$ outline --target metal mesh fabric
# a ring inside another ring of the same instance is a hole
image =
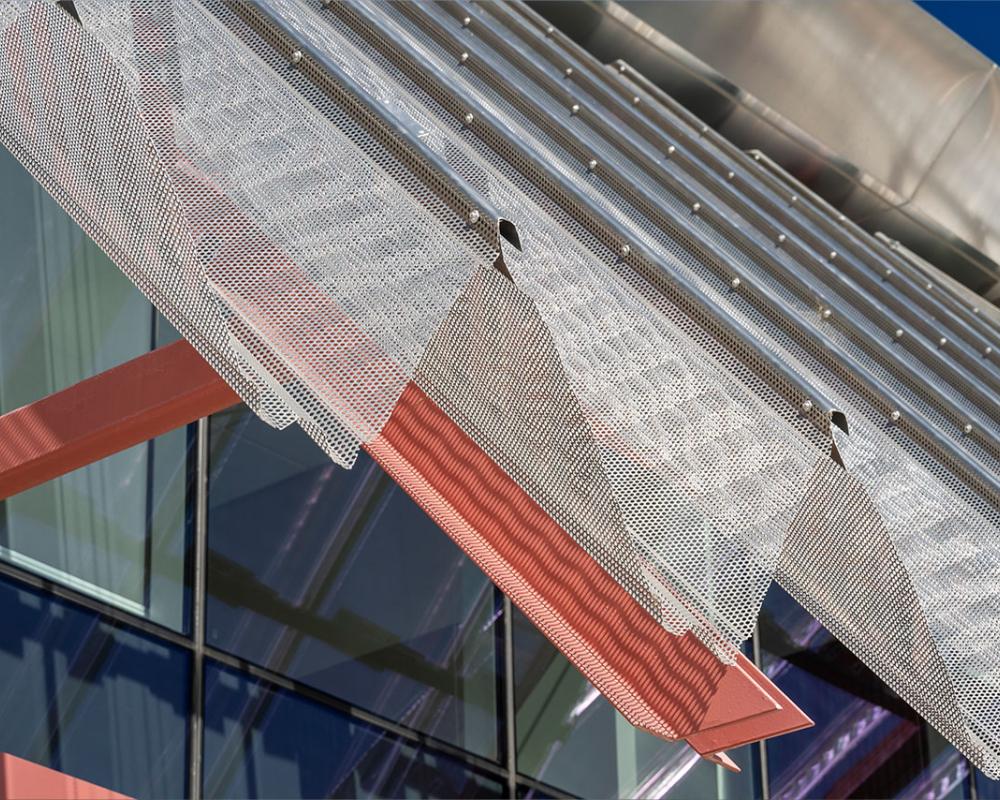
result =
[[[364,2],[328,8],[291,0],[266,3],[78,2],[84,27],[50,4],[0,1],[0,138],[257,412],[275,425],[297,422],[339,463],[350,466],[360,444],[377,435],[406,384],[412,379],[661,624],[673,632],[693,631],[726,662],[752,630],[764,592],[775,573],[800,601],[990,775],[1000,771],[1000,650],[996,498],[887,420],[885,405],[815,342],[834,344],[855,364],[880,374],[891,392],[936,427],[949,418],[880,357],[824,327],[823,318],[753,253],[765,236],[731,206],[732,199],[685,177],[716,215],[694,215],[682,190],[667,192],[585,122],[563,131],[567,108],[555,92],[534,85],[535,117],[513,104],[496,81],[526,87],[534,81],[500,52],[489,52],[494,80],[456,64],[446,41],[462,42],[443,10],[431,7],[427,24],[417,25],[403,7]],[[824,425],[774,378],[776,360],[848,415],[851,436]],[[453,177],[516,223],[521,249],[499,247],[494,221],[469,215],[472,201]],[[783,302],[782,324],[733,288],[740,274]],[[585,148],[631,181],[634,192],[587,169],[573,148]],[[971,440],[956,445],[965,456],[991,465],[996,454]],[[731,327],[711,325],[694,307],[709,304]],[[955,407],[991,418],[985,405],[955,396]],[[387,109],[399,130],[384,129],[370,108]],[[618,235],[580,221],[589,215],[612,221]],[[467,109],[442,87],[460,85]],[[920,359],[901,361],[919,375]]]

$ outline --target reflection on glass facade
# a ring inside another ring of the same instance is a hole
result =
[[[922,798],[929,800],[958,800],[969,795],[969,766],[963,757],[920,719],[904,702],[778,587],[771,587],[759,623],[763,671],[815,721],[816,727],[770,740],[766,747],[772,798],[792,800],[817,797]]]
[[[149,637],[113,627],[90,612],[0,579],[0,750],[135,797],[179,797],[185,794],[189,675],[189,656],[185,651]]]
[[[759,796],[755,748],[745,747],[728,753],[744,770],[737,774],[706,762],[686,744],[665,742],[630,725],[540,633],[521,613],[514,613],[514,648],[517,755],[520,772],[577,795],[596,798],[640,797],[645,798],[754,798]],[[524,797],[544,797],[544,792],[527,792]]]
[[[383,797],[488,798],[504,796],[504,783],[470,770],[458,760],[433,753],[411,741],[290,693],[213,664],[205,672],[205,741],[204,784],[206,797],[263,798],[318,797],[343,798]]]
[[[0,559],[175,629],[184,628],[188,432],[180,429],[0,502]],[[17,408],[137,356],[175,335],[150,304],[6,150],[0,148],[0,247],[4,288],[0,295],[0,414]]]
[[[738,800],[821,797],[955,799],[1000,797],[1000,784],[971,775],[967,762],[778,588],[768,595],[759,630],[760,666],[815,719],[817,727],[730,753],[744,770],[738,776],[701,760],[685,745],[665,742],[631,728],[519,613],[508,621],[494,586],[368,458],[348,472],[334,466],[299,430],[274,431],[238,408],[94,464],[0,503],[0,749],[137,798],[184,797],[624,797]],[[5,290],[0,295],[0,412],[7,411],[172,340],[176,335],[15,162],[0,149],[0,249]],[[205,620],[203,640],[191,620]]]
[[[208,573],[207,643],[478,754],[497,757],[497,594],[489,581],[379,467],[363,454],[351,471],[336,467],[300,429],[274,431],[243,408],[215,416],[212,422]]]

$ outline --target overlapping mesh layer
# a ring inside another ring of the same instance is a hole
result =
[[[792,293],[784,299],[801,337],[739,297],[716,263],[782,288],[722,230],[691,214],[682,199],[664,194],[657,219],[585,168],[540,122],[511,105],[492,84],[456,63],[397,7],[360,3],[352,10],[276,0],[259,9],[220,2],[78,2],[84,29],[51,4],[0,3],[0,137],[256,411],[276,425],[298,421],[339,463],[350,464],[359,445],[377,435],[407,381],[414,380],[655,618],[671,631],[693,630],[725,661],[750,630],[774,571],[803,603],[988,773],[1000,767],[1000,631],[996,630],[999,520],[995,500],[884,420],[884,411],[844,370],[807,346],[820,317]],[[541,183],[518,152],[495,147],[508,134],[524,143],[628,236],[630,247],[656,254],[661,270],[638,269],[618,239],[594,234],[555,183]],[[517,225],[522,250],[505,248],[504,273],[491,268],[499,248],[485,220],[469,224],[469,196],[441,189],[420,155],[425,150]],[[776,357],[848,414],[851,435],[816,427],[777,387],[767,364]],[[488,141],[428,81],[457,83],[500,135]],[[293,56],[298,41],[358,83],[362,97],[322,73],[314,58]],[[366,102],[388,110],[410,136],[406,144],[364,115]],[[691,307],[707,300],[741,331],[739,337],[706,323]],[[628,172],[613,143],[581,131],[599,159]],[[400,68],[393,41],[414,49],[412,73]],[[552,96],[538,94],[540,110],[566,113]],[[512,66],[497,62],[498,75],[528,81]],[[719,217],[734,226],[747,224],[728,211]],[[834,436],[842,465],[830,459]]]

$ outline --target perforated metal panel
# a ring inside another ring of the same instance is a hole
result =
[[[276,426],[297,422],[342,465],[379,434],[407,383],[414,382],[659,623],[673,633],[693,632],[724,662],[732,664],[774,576],[987,773],[1000,766],[1000,483],[1000,373],[989,328],[918,286],[888,252],[749,156],[736,152],[627,69],[603,68],[521,5],[298,2],[78,2],[83,27],[52,4],[6,0],[0,7],[0,141],[14,152],[254,409]]]

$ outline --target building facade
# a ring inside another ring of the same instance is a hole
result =
[[[999,785],[985,779],[786,594],[772,586],[751,651],[757,665],[816,721],[815,727],[731,753],[743,770],[738,775],[702,760],[685,745],[665,742],[629,726],[379,467],[363,455],[352,471],[335,466],[300,430],[272,430],[239,406],[0,502],[0,750],[135,797],[591,797],[752,798],[857,797],[1000,798]],[[177,334],[8,152],[0,153],[0,413],[12,410],[175,339]]]

